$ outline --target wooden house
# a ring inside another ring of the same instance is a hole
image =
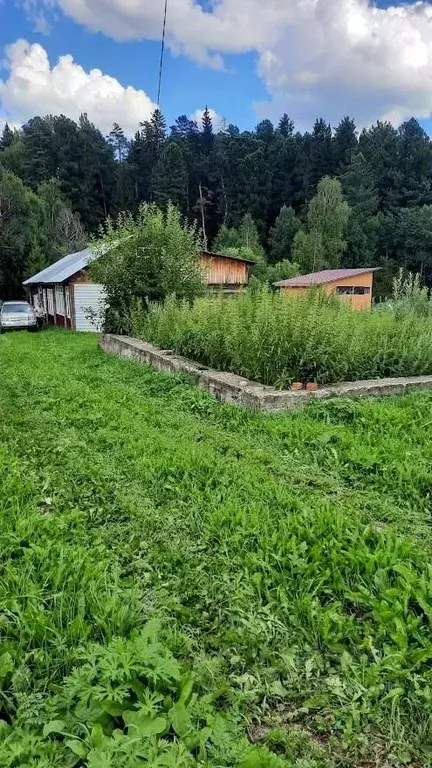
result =
[[[92,281],[88,268],[89,264],[101,255],[89,249],[70,254],[23,282],[30,294],[31,302],[38,305],[43,309],[46,323],[71,328],[78,331],[99,331],[103,314],[104,300],[103,286]],[[232,294],[248,284],[250,272],[253,262],[240,257],[204,252],[200,256],[200,262],[203,268],[204,279],[210,290],[219,290]]]
[[[340,269],[320,271],[273,283],[283,293],[294,296],[298,296],[307,292],[313,287],[321,286],[327,295],[336,295],[351,305],[353,309],[362,310],[370,308],[372,304],[373,284],[374,268],[359,268],[357,269]]]

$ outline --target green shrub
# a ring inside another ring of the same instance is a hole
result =
[[[296,298],[264,291],[245,292],[231,301],[219,297],[201,298],[193,306],[170,299],[163,305],[153,305],[147,317],[137,314],[134,321],[133,332],[164,348],[171,348],[208,366],[231,371],[266,384],[285,387],[295,380],[306,381],[315,380],[322,384],[341,381],[382,377],[432,374],[432,320],[427,316],[410,311],[388,312],[355,312],[338,300],[325,298],[319,292]]]
[[[91,264],[94,281],[104,284],[107,300],[104,323],[104,330],[121,333],[130,332],[130,318],[133,305],[138,301],[144,310],[150,301],[161,301],[170,294],[178,298],[190,300],[202,293],[204,288],[202,271],[199,262],[201,244],[197,230],[183,221],[179,212],[171,203],[164,213],[152,204],[142,204],[134,217],[131,213],[121,213],[115,221],[108,219],[101,233],[101,237],[93,246],[102,256]]]

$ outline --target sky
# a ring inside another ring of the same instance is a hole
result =
[[[180,113],[199,119],[205,106],[210,107],[216,129],[225,121],[248,130],[267,117],[275,122],[286,111],[300,130],[310,129],[316,117],[323,117],[334,126],[348,113],[362,127],[382,118],[397,124],[414,115],[432,133],[432,2],[374,0],[168,0],[166,48],[160,106],[170,126]],[[6,120],[17,127],[36,114],[65,114],[75,119],[83,112],[107,134],[115,120],[131,136],[151,114],[156,102],[164,0],[0,0],[0,127]]]

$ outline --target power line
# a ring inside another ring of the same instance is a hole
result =
[[[168,0],[165,0],[163,27],[161,45],[160,62],[159,71],[158,88],[157,103],[157,107],[159,110],[161,89],[163,66],[164,61],[165,39],[166,28],[167,12]]]

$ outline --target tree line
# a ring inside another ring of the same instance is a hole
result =
[[[4,295],[18,290],[23,278],[94,235],[105,220],[123,210],[136,212],[144,201],[165,209],[171,200],[189,222],[197,221],[207,248],[251,248],[258,261],[273,265],[275,276],[290,271],[289,264],[296,262],[300,271],[328,266],[382,266],[384,276],[401,266],[420,273],[428,283],[432,282],[432,141],[414,118],[396,128],[384,121],[358,132],[354,121],[346,116],[334,130],[323,118],[318,119],[309,133],[297,131],[292,120],[284,114],[277,126],[265,119],[252,131],[242,131],[230,123],[215,133],[209,111],[205,110],[201,125],[182,114],[169,129],[161,112],[157,109],[149,120],[144,121],[130,140],[117,123],[106,137],[83,115],[77,123],[64,116],[34,117],[20,131],[5,127],[0,142],[0,286]]]

